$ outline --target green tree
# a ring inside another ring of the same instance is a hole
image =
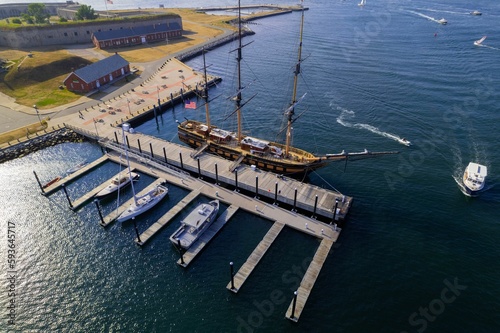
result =
[[[39,3],[32,3],[28,5],[28,14],[34,18],[35,23],[41,24],[42,23],[47,23],[48,19],[51,15],[46,12],[46,9],[45,4]]]
[[[87,5],[81,5],[77,11],[75,17],[78,20],[93,20],[97,18],[98,16],[98,14],[96,14],[94,9],[91,6]]]
[[[25,21],[26,23],[30,24],[34,24],[34,20],[33,19],[30,15],[26,13],[22,13],[21,15],[21,19]]]

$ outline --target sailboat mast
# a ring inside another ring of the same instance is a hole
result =
[[[138,205],[134,186],[134,182],[132,177],[130,164],[129,159],[128,150],[126,142],[126,138],[125,131],[129,131],[131,126],[127,123],[123,123],[122,126],[122,138],[124,147],[126,154],[126,158],[129,175],[131,185],[133,194],[133,198],[136,206]]]
[[[204,76],[204,80],[203,97],[205,101],[206,121],[207,129],[208,127],[207,133],[210,133],[211,127],[208,98],[208,82],[207,77],[206,62],[205,55],[205,51],[204,47],[202,52],[203,56],[203,60]]]
[[[238,92],[236,96],[237,130],[237,139],[240,143],[242,139],[242,131],[241,108],[241,102],[242,96],[241,92],[242,88],[241,83],[241,68],[242,52],[241,29],[241,11],[240,0],[238,2],[238,42],[237,59],[236,57],[237,63],[237,74],[238,88]]]
[[[299,45],[298,54],[298,60],[295,68],[294,75],[294,81],[292,98],[291,105],[293,105],[298,101],[296,100],[297,94],[298,77],[301,70],[300,65],[301,67],[301,62],[302,44],[303,36],[304,14],[304,9],[302,8],[301,24],[300,33]],[[288,156],[290,148],[291,143],[292,127],[294,111],[294,106],[289,111],[287,117],[286,143],[285,150],[285,156]]]

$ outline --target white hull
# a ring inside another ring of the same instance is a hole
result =
[[[181,226],[170,236],[170,240],[174,246],[183,248],[184,249],[188,249],[209,227],[216,219],[219,208],[219,200],[214,200],[207,204],[202,204],[198,206],[181,222]]]
[[[100,198],[104,197],[117,191],[125,187],[131,183],[131,181],[135,180],[139,178],[139,174],[133,172],[129,174],[128,172],[111,180],[107,187],[100,191],[95,195],[95,197]]]
[[[159,185],[157,187],[141,197],[137,197],[135,202],[125,211],[117,218],[117,222],[124,222],[145,212],[153,207],[163,199],[167,195],[168,191],[167,187]]]
[[[476,163],[470,162],[464,172],[463,179],[464,187],[468,194],[473,195],[479,192],[484,189],[485,180],[487,175],[487,167]]]

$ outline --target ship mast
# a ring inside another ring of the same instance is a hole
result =
[[[238,40],[237,59],[236,57],[237,63],[237,71],[238,91],[236,96],[237,130],[237,138],[238,144],[242,139],[242,131],[241,108],[241,99],[242,97],[241,92],[242,88],[241,83],[241,68],[242,52],[241,29],[241,11],[240,0],[238,2]]]
[[[205,101],[206,120],[207,130],[207,134],[210,133],[211,127],[209,110],[208,95],[208,87],[207,74],[206,65],[205,54],[205,50],[203,47],[202,55],[203,53],[203,58],[204,78],[205,82],[203,90],[203,97]]]
[[[294,82],[292,98],[291,107],[288,112],[287,117],[286,145],[285,148],[285,156],[289,156],[289,150],[291,142],[292,128],[293,119],[294,111],[294,106],[297,102],[296,97],[297,97],[297,93],[298,77],[301,71],[300,67],[302,59],[301,60],[302,46],[303,33],[304,17],[304,9],[302,8],[300,35],[298,54],[298,60],[295,68],[294,75]]]

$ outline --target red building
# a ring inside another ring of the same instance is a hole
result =
[[[95,90],[115,80],[123,77],[130,73],[130,66],[128,62],[118,54],[114,54],[114,55],[79,69],[68,75],[64,81],[64,84],[68,90],[76,92],[85,93]]]
[[[171,22],[167,23],[162,23],[145,26],[132,27],[123,29],[93,32],[92,37],[92,41],[96,48],[104,49],[108,48],[129,46],[164,41],[175,38],[182,37],[182,28],[180,24],[176,22]]]

